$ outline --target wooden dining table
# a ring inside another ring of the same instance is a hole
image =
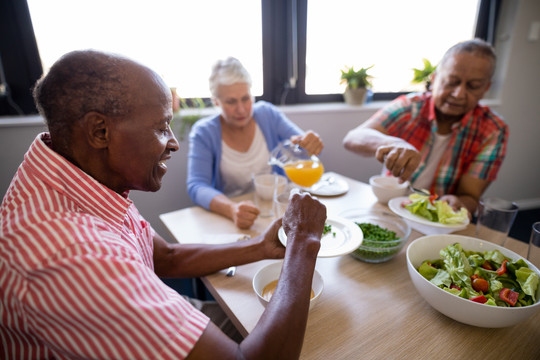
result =
[[[424,234],[412,229],[408,242],[396,257],[384,263],[366,263],[347,255],[317,259],[316,268],[324,279],[324,289],[318,302],[310,311],[300,359],[524,359],[540,359],[540,311],[526,321],[512,327],[500,328],[483,328],[463,324],[443,315],[433,308],[420,296],[410,279],[407,268],[406,250],[409,243]],[[261,267],[277,260],[264,260],[237,267],[234,277],[226,276],[226,269],[202,278],[208,290],[225,311],[242,334],[246,336],[253,330],[264,310],[252,287],[253,276]],[[216,243],[234,241],[243,235],[256,236],[262,233],[273,219],[259,217],[250,230],[239,230],[230,220],[195,206],[159,215],[162,221],[175,239],[180,243]],[[318,198],[327,206],[327,216],[338,216],[347,209],[377,209],[389,211],[387,206],[377,202],[368,184],[341,176],[349,184],[349,190],[344,195]],[[509,237],[504,246],[522,256],[526,256],[528,244]],[[471,223],[464,229],[453,234],[474,236],[474,227]],[[248,199],[253,195],[247,194],[236,200]]]

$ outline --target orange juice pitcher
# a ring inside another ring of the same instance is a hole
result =
[[[306,150],[288,140],[287,140],[277,145],[279,146],[272,150],[269,162],[270,165],[277,165],[283,168],[288,178],[297,185],[304,187],[310,187],[319,181],[324,172],[323,164],[317,156],[309,154]]]

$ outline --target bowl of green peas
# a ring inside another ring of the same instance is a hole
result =
[[[354,222],[363,231],[363,242],[357,249],[350,253],[355,259],[369,263],[382,263],[390,260],[399,253],[406,243],[411,233],[411,229],[407,222],[400,217],[388,211],[369,209],[349,209],[339,215]]]

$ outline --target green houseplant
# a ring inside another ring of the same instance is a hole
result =
[[[184,140],[186,132],[190,129],[193,124],[204,116],[201,110],[207,107],[202,98],[196,98],[190,99],[180,98],[176,92],[176,88],[170,88],[173,96],[173,118],[171,122],[171,128],[178,128],[177,133],[178,138],[180,141]]]
[[[371,87],[371,83],[369,79],[373,77],[367,72],[375,65],[365,68],[360,68],[358,71],[354,70],[354,67],[348,67],[344,70],[341,70],[341,84],[346,83],[347,85],[344,94],[344,98],[347,103],[353,105],[360,105],[364,103],[368,88]]]
[[[426,91],[429,91],[431,86],[431,77],[432,73],[436,70],[436,66],[432,65],[429,59],[423,58],[424,69],[413,68],[414,74],[412,81],[412,83],[421,84],[425,84]]]

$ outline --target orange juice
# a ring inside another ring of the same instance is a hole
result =
[[[321,177],[324,172],[324,168],[321,162],[310,160],[302,160],[290,164],[286,164],[283,168],[286,174],[292,182],[303,187],[310,187],[319,181]]]

